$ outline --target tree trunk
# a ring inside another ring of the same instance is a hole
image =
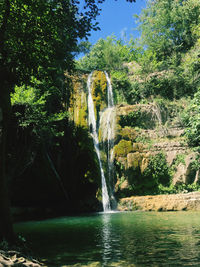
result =
[[[0,240],[6,239],[8,241],[12,242],[14,239],[14,234],[12,224],[10,209],[9,197],[7,185],[6,163],[7,155],[7,136],[9,127],[10,107],[10,96],[8,86],[7,88],[6,83],[1,83],[2,87],[0,89],[0,106],[2,117],[1,115],[0,128],[1,133],[0,138],[1,136],[0,145]]]

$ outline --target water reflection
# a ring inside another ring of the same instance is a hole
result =
[[[111,221],[111,215],[107,213],[102,215],[102,245],[103,249],[102,253],[103,263],[107,264],[107,263],[111,256],[112,251],[111,236],[111,224],[110,219]]]
[[[102,266],[107,266],[112,262],[118,262],[121,257],[120,241],[120,235],[116,228],[115,219],[112,217],[116,215],[112,213],[104,213],[106,214],[102,214],[101,220],[102,224],[101,233],[101,237],[102,257]]]

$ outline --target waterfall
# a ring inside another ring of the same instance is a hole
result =
[[[106,77],[108,89],[107,90],[108,104],[108,108],[111,107],[115,106],[114,105],[113,95],[111,81],[107,73],[108,72],[104,72]]]
[[[106,150],[107,158],[108,179],[111,184],[113,182],[114,168],[114,150],[113,152],[115,134],[115,130],[116,114],[114,105],[113,94],[112,88],[111,81],[107,73],[108,72],[104,72],[106,77],[107,83],[107,97],[108,107],[102,113],[100,117],[100,127],[103,144],[107,142],[107,152]],[[112,200],[115,202],[115,199],[112,193],[112,187],[110,191],[110,192]]]
[[[99,144],[98,134],[97,123],[95,117],[94,105],[92,95],[91,89],[92,81],[92,77],[93,73],[91,73],[88,77],[87,85],[88,89],[88,120],[90,132],[93,139],[95,150],[98,158],[101,175],[102,191],[102,197],[103,209],[105,212],[111,210],[110,202],[107,188],[106,181],[100,155]]]

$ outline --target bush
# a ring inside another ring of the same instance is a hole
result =
[[[114,152],[117,157],[124,156],[126,157],[128,153],[129,153],[133,150],[132,146],[132,142],[131,141],[127,141],[122,139],[116,146],[115,144],[114,151]]]
[[[126,171],[126,175],[129,183],[132,188],[132,190],[133,194],[140,195],[155,194],[159,194],[161,190],[161,188],[168,187],[170,184],[171,178],[171,174],[170,169],[167,163],[165,155],[162,153],[157,154],[157,155],[150,157],[148,165],[146,169],[142,173],[139,166],[135,168],[133,167],[132,167],[127,170]]]
[[[136,110],[132,112],[131,112],[126,115],[121,115],[119,121],[120,126],[123,127],[127,127],[125,126],[132,127],[137,127],[135,126],[142,128],[146,127],[145,126],[144,122],[142,118],[143,118],[142,113],[140,110]]]
[[[160,184],[161,184],[164,186],[169,186],[171,180],[171,176],[170,169],[166,160],[166,158],[164,154],[162,153],[160,153],[156,155],[152,157],[151,157],[147,168],[144,171],[144,176],[149,177],[149,179],[152,179],[156,181],[157,185]]]

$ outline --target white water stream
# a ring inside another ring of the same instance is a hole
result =
[[[112,88],[111,81],[107,73],[105,71],[105,75],[107,80],[107,98],[108,106],[102,113],[100,117],[100,128],[101,132],[102,140],[104,144],[107,144],[107,152],[106,150],[107,158],[108,178],[109,183],[112,184],[113,180],[114,168],[114,150],[113,152],[115,134],[116,114],[114,105],[113,94]],[[114,202],[115,201],[114,197],[112,193],[112,187],[111,185],[110,196]]]
[[[88,89],[88,120],[90,132],[93,139],[95,150],[98,158],[100,170],[101,172],[102,192],[102,200],[103,208],[104,212],[107,212],[111,210],[111,208],[106,181],[100,155],[99,144],[98,134],[97,123],[95,117],[94,105],[92,95],[92,77],[93,73],[91,73],[88,77],[87,85]]]

